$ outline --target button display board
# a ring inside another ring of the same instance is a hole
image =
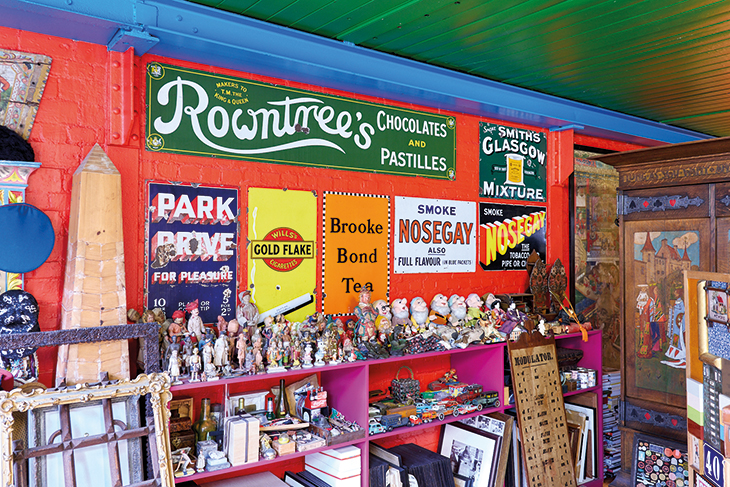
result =
[[[554,338],[545,339],[538,332],[522,334],[517,342],[508,342],[512,380],[522,440],[522,448],[528,475],[529,487],[567,487],[576,486],[573,464],[572,464],[565,410],[558,372],[555,342]]]

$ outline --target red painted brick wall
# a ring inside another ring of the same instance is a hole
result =
[[[135,57],[134,94],[135,118],[131,136],[126,146],[113,145],[107,127],[112,109],[109,105],[111,58],[105,47],[0,27],[0,48],[48,55],[54,60],[30,139],[41,167],[30,178],[27,201],[49,214],[57,236],[56,244],[48,261],[36,271],[26,274],[26,287],[39,301],[42,330],[59,328],[68,230],[72,174],[96,142],[105,150],[121,173],[123,188],[127,306],[141,310],[143,301],[144,272],[144,182],[147,178],[240,186],[243,204],[248,187],[265,187],[315,190],[319,196],[320,213],[323,191],[337,191],[478,201],[479,159],[478,123],[484,118],[453,113],[457,120],[457,180],[450,182],[411,177],[378,175],[364,173],[146,152],[143,146],[145,67],[148,62],[157,61],[250,78],[397,106],[411,106],[382,99],[320,89],[316,87],[153,56]],[[502,292],[526,292],[528,279],[525,271],[485,272],[479,269],[474,273],[391,276],[391,297],[413,297],[419,295],[429,301],[434,294]],[[555,182],[558,171],[548,169],[548,263],[559,257],[569,270],[568,180]],[[572,165],[572,132],[563,132],[549,138],[549,164]],[[55,350],[42,350],[40,354],[43,383],[50,384],[55,366]],[[242,242],[245,238],[246,222],[242,222]],[[432,111],[426,107],[412,106],[418,110]],[[245,280],[246,271],[238,273]]]

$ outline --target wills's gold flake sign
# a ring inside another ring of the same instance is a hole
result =
[[[147,65],[147,113],[146,144],[147,150],[164,152],[372,172],[455,180],[456,123],[454,117],[372,103],[173,66],[155,63]]]
[[[285,314],[290,321],[301,321],[315,311],[314,297],[316,293],[316,267],[317,197],[310,191],[287,190],[264,188],[248,188],[247,277],[252,300],[261,312],[260,321],[267,315]]]

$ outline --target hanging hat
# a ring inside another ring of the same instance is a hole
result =
[[[0,336],[4,334],[36,332],[40,331],[38,319],[39,311],[38,304],[34,296],[24,290],[14,289],[0,294]],[[29,355],[35,352],[36,348],[29,348],[10,350],[4,350],[0,351],[0,356],[6,360],[16,360]]]
[[[25,203],[0,205],[0,226],[7,237],[0,246],[0,270],[15,273],[24,273],[32,271],[41,266],[48,258],[53,248],[55,241],[54,229],[48,216],[36,207]]]

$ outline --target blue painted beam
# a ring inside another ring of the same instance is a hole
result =
[[[704,139],[707,135],[515,87],[389,55],[179,0],[0,0],[0,25],[105,45],[116,45],[114,40],[120,31],[135,32],[137,37],[144,38],[148,53],[209,65],[296,81],[351,92],[547,128],[572,125],[582,134],[648,145]]]

